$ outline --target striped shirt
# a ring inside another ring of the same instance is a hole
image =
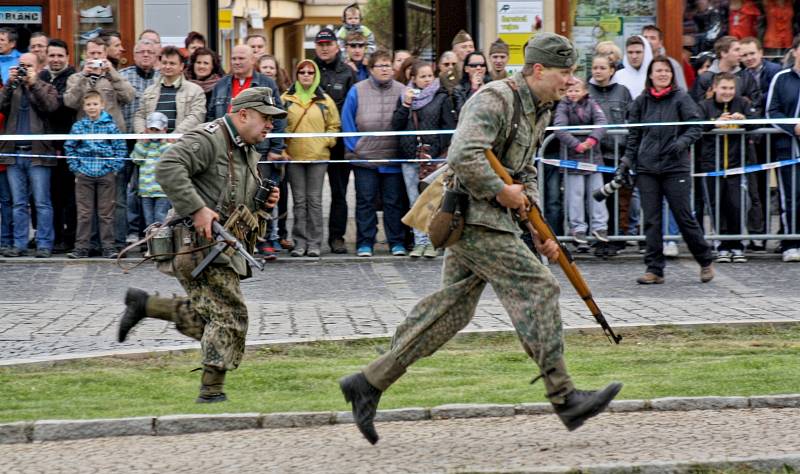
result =
[[[167,132],[169,133],[175,130],[177,115],[177,108],[176,97],[178,90],[181,85],[181,80],[180,76],[172,85],[166,85],[162,77],[159,99],[156,105],[155,111],[160,112],[166,115],[168,119],[168,123]]]

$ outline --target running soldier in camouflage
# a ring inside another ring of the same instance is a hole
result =
[[[259,210],[254,198],[261,182],[256,169],[260,156],[253,145],[263,141],[272,127],[272,119],[285,117],[286,113],[276,105],[269,88],[251,88],[243,91],[232,101],[231,113],[189,132],[165,152],[156,168],[156,177],[173,205],[175,213],[180,216],[191,216],[193,223],[191,228],[180,227],[181,236],[191,240],[195,249],[212,242],[211,226],[214,220],[224,223],[241,204],[255,215]],[[141,290],[130,288],[125,297],[126,309],[120,321],[118,338],[121,343],[133,327],[146,317],[174,322],[180,332],[201,342],[203,371],[198,403],[226,401],[223,389],[225,373],[238,367],[243,355],[248,324],[247,310],[240,288],[240,279],[251,277],[250,268],[238,253],[229,256],[222,252],[195,280],[190,274],[203,258],[202,252],[174,257],[174,272],[188,296],[168,298],[148,294]],[[274,207],[280,195],[276,187],[267,200],[266,207]]]
[[[573,70],[577,57],[575,49],[565,37],[549,33],[539,33],[526,44],[524,70],[507,80],[491,82],[478,91],[464,106],[448,154],[448,163],[459,186],[471,196],[462,238],[446,251],[442,289],[422,299],[397,328],[389,351],[359,372],[341,379],[340,386],[346,400],[351,403],[356,424],[367,440],[374,444],[378,439],[374,419],[380,397],[418,359],[431,355],[470,322],[487,281],[491,284],[509,315],[526,352],[538,365],[549,399],[569,431],[578,428],[585,420],[602,412],[621,389],[621,384],[613,383],[599,392],[576,390],[564,364],[562,325],[558,303],[560,289],[549,269],[537,260],[519,237],[520,230],[513,214],[518,211],[527,211],[530,202],[539,202],[533,153],[542,140],[553,103],[559,100],[573,81]],[[518,184],[506,186],[491,168],[483,152],[491,148]],[[536,240],[537,251],[553,260],[559,252],[556,242]],[[515,93],[522,106],[520,123],[513,124]],[[512,144],[505,146],[513,126],[518,127]]]

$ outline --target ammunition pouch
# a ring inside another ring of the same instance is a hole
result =
[[[455,186],[446,186],[444,189],[444,194],[439,208],[434,212],[428,225],[428,232],[431,243],[437,248],[446,248],[456,243],[460,238],[465,225],[466,214],[468,210],[469,202],[469,194],[456,188]]]
[[[266,232],[266,222],[262,225],[260,221],[264,217],[259,215],[260,210],[254,215],[244,204],[238,206],[225,222],[223,226],[244,245],[249,253],[253,253],[255,249],[258,237],[264,233],[260,231],[263,228]],[[223,252],[230,257],[236,253],[235,248],[229,247]]]

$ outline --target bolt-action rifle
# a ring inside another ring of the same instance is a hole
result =
[[[537,234],[542,241],[550,239],[557,243],[560,248],[558,259],[559,264],[578,294],[583,300],[598,323],[602,328],[609,341],[619,344],[622,339],[622,335],[616,335],[610,326],[596,303],[588,286],[577,267],[571,254],[568,250],[557,238],[551,227],[544,219],[540,209],[536,203],[531,203],[531,208],[527,215],[521,212],[518,216],[521,222],[525,224],[532,235]],[[512,178],[491,150],[486,150],[485,154],[492,168],[503,181],[509,185],[513,184]]]

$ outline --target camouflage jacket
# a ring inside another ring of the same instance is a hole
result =
[[[177,215],[190,216],[204,206],[220,213],[220,223],[224,222],[237,205],[246,204],[251,211],[255,211],[254,197],[259,185],[257,166],[260,154],[255,147],[244,143],[226,116],[204,124],[185,134],[164,153],[156,167],[156,179],[171,202]],[[223,253],[214,261],[214,265],[228,265],[241,276],[249,277],[249,267],[244,259],[238,254],[228,257]],[[233,147],[233,177],[229,176],[228,145],[227,134]]]
[[[462,109],[458,125],[448,152],[448,163],[455,176],[460,187],[470,194],[470,206],[466,219],[466,224],[479,225],[502,231],[519,233],[520,229],[509,210],[500,207],[493,203],[494,198],[504,185],[502,181],[492,169],[483,151],[491,148],[512,177],[525,185],[525,193],[532,202],[540,203],[536,175],[537,171],[532,158],[534,152],[541,142],[550,119],[552,104],[540,104],[520,73],[516,73],[511,79],[489,82],[468,100]],[[522,109],[518,131],[505,156],[501,156],[506,140],[509,135],[514,112],[514,100],[513,91],[507,81],[515,82],[521,99]]]

